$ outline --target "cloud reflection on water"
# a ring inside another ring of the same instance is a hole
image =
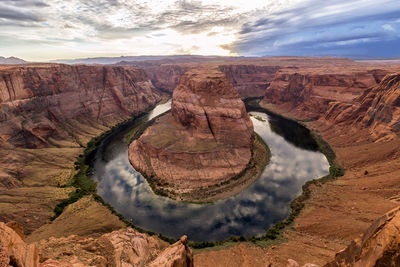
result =
[[[94,179],[98,180],[98,193],[119,212],[139,226],[143,228],[155,231],[171,237],[178,237],[186,233],[192,241],[209,241],[222,240],[232,235],[261,235],[274,223],[285,218],[290,212],[289,204],[301,191],[302,185],[308,180],[328,175],[329,165],[324,155],[320,153],[301,149],[289,143],[282,137],[271,131],[268,121],[263,122],[252,117],[255,130],[266,142],[269,146],[272,154],[271,161],[257,181],[236,196],[210,204],[195,204],[181,203],[153,194],[147,182],[130,164],[128,158],[128,148],[122,140],[123,133],[113,138],[112,142],[98,152],[107,154],[106,160],[102,160],[102,156],[98,154],[94,165],[95,175]],[[165,111],[168,103],[151,114],[151,118]],[[251,112],[263,118],[268,119],[267,114]]]

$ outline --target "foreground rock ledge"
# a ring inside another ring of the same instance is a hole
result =
[[[188,246],[186,236],[182,236],[180,240],[169,246],[164,242],[155,237],[140,233],[131,228],[122,229],[105,234],[97,238],[72,235],[64,237],[44,239],[28,245],[24,239],[23,230],[17,223],[6,223],[0,222],[0,266],[49,267],[98,266],[98,267],[115,266],[144,266],[159,267],[163,266],[186,267],[193,267],[193,255],[191,250]]]
[[[159,118],[144,132],[140,138],[131,143],[129,150],[129,159],[134,168],[146,176],[154,187],[161,186],[179,199],[179,195],[189,193],[193,190],[209,187],[225,182],[238,175],[245,170],[252,156],[252,146],[254,139],[253,125],[247,113],[244,105],[236,91],[228,81],[224,74],[214,70],[201,70],[188,71],[182,78],[178,86],[173,93],[172,108],[170,113]]]

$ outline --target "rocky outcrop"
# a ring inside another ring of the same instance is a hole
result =
[[[288,259],[288,261],[286,267],[299,267],[301,266],[295,261],[291,259]],[[320,267],[319,265],[308,263],[305,264],[300,267],[319,267]]]
[[[27,245],[24,240],[25,237],[20,232],[18,233],[10,227],[13,227],[20,230],[20,226],[13,222],[6,225],[2,222],[0,222],[0,267],[16,266],[35,267],[39,265],[39,258],[37,246],[34,244]]]
[[[6,224],[0,222],[0,266],[4,267],[13,266],[38,267],[63,266],[67,267],[78,266],[115,266],[119,267],[126,266],[160,266],[193,267],[193,257],[191,249],[187,246],[187,237],[183,236],[179,241],[172,245],[168,246],[165,242],[161,241],[157,238],[138,232],[130,228],[118,230],[101,236],[97,238],[87,237],[72,235],[67,237],[55,238],[54,237],[27,245],[21,236]],[[15,223],[10,225],[15,226]]]
[[[169,189],[178,194],[187,193],[192,190],[218,184],[228,180],[242,172],[250,161],[252,144],[254,139],[253,126],[244,106],[237,93],[227,80],[224,74],[213,70],[196,69],[188,72],[183,76],[178,87],[174,90],[171,113],[157,119],[154,124],[145,131],[142,136],[131,144],[129,150],[129,158],[132,165],[151,180],[156,179],[159,185],[168,185]]]
[[[369,127],[376,137],[377,138],[387,135],[399,134],[400,130],[400,73],[387,75],[378,86],[374,87],[372,90],[362,97],[360,106],[355,113],[360,113],[365,111],[364,116],[362,116],[361,122],[365,127]]]
[[[356,98],[364,93],[369,88],[376,85],[384,76],[387,72],[383,70],[367,70],[363,72],[359,72],[352,70],[345,72],[331,73],[319,70],[299,71],[287,70],[283,70],[278,72],[268,88],[265,92],[264,101],[274,104],[284,106],[286,109],[293,110],[301,116],[308,118],[317,119],[324,115],[330,108],[332,104],[339,103],[351,104]]]
[[[239,64],[235,65],[223,65],[219,66],[220,70],[225,73],[228,79],[236,90],[238,91],[239,95],[243,98],[249,97],[264,96],[265,90],[273,79],[276,72],[282,67],[278,66],[267,66],[252,64],[246,65]]]
[[[183,236],[179,241],[165,249],[156,259],[149,264],[149,267],[156,267],[160,266],[173,267],[193,267],[193,256],[191,251],[187,244],[187,237]]]
[[[157,102],[160,98],[154,87],[143,71],[132,67],[88,66],[72,66],[48,64],[19,67],[5,67],[0,69],[0,141],[19,147],[35,148],[54,145],[59,140],[71,139],[74,132],[68,124],[72,119],[87,124],[97,124],[110,126],[123,119],[143,111]]]
[[[143,266],[148,264],[154,260],[164,258],[174,258],[178,261],[192,263],[192,254],[191,250],[179,241],[173,245],[168,247],[167,244],[154,237],[138,232],[130,228],[116,231],[103,235],[98,238],[90,238],[73,235],[66,237],[48,239],[39,241],[38,244],[42,261],[44,261],[43,266],[50,265],[49,259],[57,259],[58,263],[52,262],[57,266],[62,266],[62,264],[80,264],[83,266],[115,266],[119,267],[126,266]],[[179,247],[180,251],[176,250],[175,247]],[[189,265],[175,265],[178,266],[191,266]],[[186,253],[181,254],[182,250]]]
[[[349,125],[357,127],[366,128],[370,131],[370,137],[374,140],[385,140],[394,138],[400,131],[400,74],[397,73],[386,75],[379,84],[365,91],[361,96],[357,98],[351,103],[338,103],[340,102],[331,103],[329,108],[324,118],[329,124],[340,124]]]
[[[364,234],[362,238],[354,240],[346,249],[336,254],[335,260],[325,265],[325,267],[345,267],[349,266],[360,267],[387,266],[400,266],[400,208],[397,208],[389,212],[372,224],[368,230]]]

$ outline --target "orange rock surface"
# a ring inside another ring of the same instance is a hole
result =
[[[19,234],[0,221],[0,266],[4,267],[13,266],[38,267],[61,266],[67,267],[78,266],[145,266],[155,266],[193,267],[193,257],[191,249],[187,245],[187,237],[183,236],[179,241],[174,244],[169,246],[155,237],[151,237],[145,234],[139,233],[131,228],[123,229],[106,234],[96,238],[72,235],[67,237],[56,238],[52,237],[46,240],[42,240],[38,243],[26,244]]]
[[[187,192],[193,189],[218,184],[227,180],[238,174],[245,169],[251,157],[251,148],[254,137],[252,122],[247,114],[243,103],[234,89],[227,80],[224,74],[216,71],[195,70],[197,71],[190,71],[183,76],[179,85],[175,90],[173,96],[171,113],[157,119],[154,124],[147,129],[139,139],[131,143],[129,150],[129,158],[132,165],[139,171],[143,173],[148,177],[155,177],[159,183],[166,183],[176,190]]]

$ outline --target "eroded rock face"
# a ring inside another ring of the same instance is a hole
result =
[[[366,90],[361,96],[357,98],[351,103],[332,103],[324,117],[329,123],[342,123],[346,125],[352,125],[356,127],[362,127],[370,130],[370,137],[374,140],[385,140],[394,138],[400,131],[400,74],[397,73],[386,75],[379,84]]]
[[[366,126],[371,128],[372,132],[375,132],[378,138],[384,135],[392,135],[400,132],[400,72],[395,74],[391,74],[386,76],[379,85],[375,87],[363,97],[359,110],[362,111],[366,110],[365,115],[362,119],[362,123]]]
[[[187,244],[187,236],[182,237],[179,241],[174,244],[169,246],[164,242],[155,237],[150,236],[136,231],[131,228],[123,229],[106,234],[96,238],[72,235],[67,237],[51,238],[27,245],[20,235],[11,228],[0,221],[0,267],[16,266],[35,267],[39,266],[44,267],[57,266],[61,267],[84,266],[114,266],[118,267],[129,266],[158,266],[193,267],[193,255],[191,250]],[[14,222],[11,226],[17,226]]]
[[[278,66],[275,66],[249,65],[237,64],[239,65],[223,65],[219,66],[222,72],[226,73],[228,79],[239,94],[242,98],[249,97],[264,96],[265,90],[270,84],[274,77],[276,72],[282,67]]]
[[[214,73],[197,71],[189,72],[182,78],[179,86],[174,92],[171,112],[174,119],[184,127],[195,130],[197,134],[201,134],[209,137],[210,134],[219,143],[229,144],[233,146],[237,143],[241,143],[246,147],[250,146],[254,135],[252,122],[247,114],[243,103],[239,98],[237,93],[227,80],[224,74],[215,72]]]
[[[155,66],[144,68],[144,70],[148,77],[149,77],[156,88],[167,91],[172,93],[173,91],[179,83],[180,79],[183,75],[189,68],[189,67],[183,64],[181,65],[169,64],[164,65]]]
[[[35,244],[27,245],[23,239],[23,234],[15,232],[14,230],[2,222],[0,222],[0,267],[16,266],[35,267],[39,265],[39,259],[38,252],[37,248]],[[15,223],[11,223],[10,226],[20,229],[20,227]]]
[[[118,267],[129,266],[166,266],[189,267],[193,266],[193,257],[191,249],[187,245],[185,236],[181,240],[170,246],[156,238],[136,231],[130,228],[105,234],[98,238],[92,238],[76,236],[73,235],[65,238],[51,238],[47,240],[43,240],[39,242],[40,254],[41,258],[46,260],[40,266],[114,266]]]
[[[132,165],[149,178],[156,177],[159,183],[170,185],[170,189],[176,192],[189,192],[194,189],[217,184],[230,179],[245,169],[251,157],[251,148],[254,138],[253,126],[244,106],[237,93],[227,80],[224,74],[213,70],[201,70],[188,71],[182,78],[180,83],[174,92],[171,113],[157,119],[155,123],[145,131],[141,137],[130,145],[129,152],[129,158]]]
[[[167,248],[154,260],[149,264],[149,267],[156,267],[160,266],[173,267],[193,267],[193,256],[191,251],[187,244],[187,237],[183,236],[180,240]]]
[[[376,70],[362,72],[336,73],[320,73],[311,70],[303,72],[288,70],[279,71],[265,92],[264,100],[269,103],[282,105],[289,109],[294,109],[299,113],[309,118],[318,119],[326,113],[332,103],[350,103],[359,96],[366,90],[371,87],[376,85],[383,77],[388,72]]]
[[[74,133],[71,125],[76,121],[91,125],[98,124],[107,126],[112,125],[125,118],[143,111],[157,102],[160,97],[151,82],[142,70],[130,67],[92,66],[79,65],[75,66],[48,64],[41,65],[2,67],[0,71],[0,141],[14,146],[35,148],[40,147],[52,146],[56,142],[49,139],[64,140],[69,139]]]
[[[336,254],[335,260],[325,265],[325,267],[345,267],[349,266],[360,267],[387,266],[400,266],[400,209],[399,207],[389,212],[372,224],[368,230],[364,234],[362,238],[354,240],[346,249]]]

